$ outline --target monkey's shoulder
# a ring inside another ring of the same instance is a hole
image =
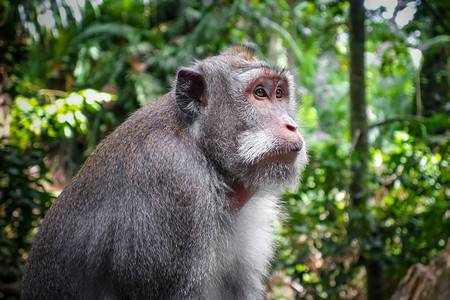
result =
[[[75,180],[81,180],[85,190],[104,190],[105,185],[109,190],[132,191],[143,187],[157,190],[156,186],[162,183],[169,188],[171,184],[178,184],[182,181],[197,187],[200,183],[190,182],[196,179],[203,180],[211,174],[203,152],[191,137],[188,129],[182,123],[175,121],[177,117],[177,111],[170,102],[170,95],[166,95],[154,103],[140,109],[133,114],[101,143],[97,147],[86,161]]]
[[[138,110],[134,113],[121,125],[101,142],[91,156],[97,160],[107,161],[120,159],[122,161],[141,159],[145,156],[157,156],[172,155],[171,150],[181,149],[184,147],[191,147],[191,142],[188,136],[188,129],[182,123],[178,121],[177,111],[173,104],[170,94],[166,95],[154,102]]]

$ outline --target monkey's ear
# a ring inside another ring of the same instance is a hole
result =
[[[200,73],[191,69],[180,69],[177,74],[177,77],[175,91],[176,102],[182,111],[190,116],[195,117],[200,113],[200,107],[204,107],[207,105],[206,90],[206,84],[204,79],[203,74]]]

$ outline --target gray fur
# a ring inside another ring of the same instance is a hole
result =
[[[31,250],[21,285],[21,299],[28,299],[263,299],[265,294],[264,280],[273,254],[273,222],[279,215],[277,196],[288,186],[298,184],[299,170],[306,162],[305,147],[294,164],[258,165],[257,156],[263,152],[251,146],[271,148],[275,143],[270,131],[264,130],[264,119],[245,102],[245,82],[259,73],[254,69],[268,70],[272,67],[256,59],[240,58],[239,53],[232,50],[215,57],[196,62],[186,70],[199,74],[206,85],[206,91],[196,90],[195,83],[184,80],[181,86],[175,80],[172,91],[154,103],[137,111],[99,145],[55,202],[45,218]],[[256,192],[241,210],[233,209],[230,197],[230,184],[235,179]],[[295,104],[290,104],[290,115],[295,116]]]

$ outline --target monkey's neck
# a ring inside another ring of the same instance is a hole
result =
[[[234,181],[228,186],[230,186],[232,190],[231,189],[230,195],[232,203],[232,208],[235,210],[240,210],[250,199],[254,194],[254,192],[247,188],[241,183]]]

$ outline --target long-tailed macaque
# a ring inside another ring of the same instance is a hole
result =
[[[273,222],[279,215],[278,197],[287,187],[295,187],[299,181],[300,170],[307,162],[304,140],[298,130],[294,80],[289,71],[272,66],[256,58],[248,48],[239,46],[227,49],[219,55],[195,62],[179,70],[170,92],[153,103],[137,111],[103,141],[98,146],[49,210],[32,247],[21,284],[21,299],[239,299],[263,299],[266,291],[264,282],[273,253]]]

